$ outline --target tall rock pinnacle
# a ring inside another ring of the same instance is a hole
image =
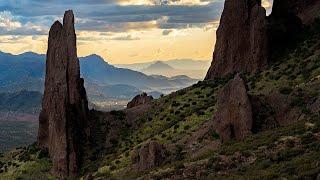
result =
[[[267,40],[267,31],[266,10],[261,5],[261,0],[226,0],[219,27],[217,31],[217,39],[213,56],[213,61],[205,79],[211,79],[215,77],[220,77],[231,73],[240,72],[245,72],[254,73],[264,68],[267,64],[267,58],[268,54],[267,47],[268,47]]]
[[[53,24],[49,32],[48,45],[46,60],[45,90],[42,102],[42,109],[39,120],[38,145],[43,148],[47,148],[53,163],[53,172],[57,175],[61,177],[73,176],[77,174],[79,165],[81,162],[81,158],[82,149],[80,145],[85,138],[88,131],[86,128],[88,121],[88,104],[83,80],[80,76],[80,70],[79,61],[77,57],[76,36],[74,26],[74,13],[70,10],[65,12],[63,22],[63,26],[58,20]]]

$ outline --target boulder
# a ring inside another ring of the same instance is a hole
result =
[[[77,57],[76,40],[76,36],[74,26],[74,13],[70,10],[65,12],[63,22],[63,26],[58,20],[53,24],[49,32],[48,47],[46,58],[46,65],[45,88],[44,95],[42,101],[42,109],[39,118],[38,145],[42,148],[47,148],[53,164],[53,172],[60,177],[76,176],[81,162],[81,146],[88,132],[87,128],[88,118],[88,103],[86,93],[84,86],[84,81],[80,76],[80,70],[79,61]]]
[[[145,93],[140,94],[142,95],[138,95],[133,98],[132,101],[131,101],[127,104],[127,108],[131,108],[141,105],[151,102],[153,99],[153,97],[151,96],[149,96]]]
[[[247,136],[251,134],[252,126],[253,122],[252,117],[252,109],[251,104],[246,90],[245,83],[238,73],[234,79],[230,80],[227,84],[218,94],[217,112],[215,114],[213,118],[213,127],[215,131],[219,134],[221,141],[232,139],[243,140]]]
[[[212,79],[215,77],[219,77],[238,72],[243,72],[254,73],[264,69],[267,64],[268,52],[266,10],[261,5],[261,1],[253,0],[226,0],[219,27],[217,31],[217,39],[213,56],[213,60],[205,79]]]
[[[133,169],[137,171],[143,171],[154,168],[159,166],[164,162],[165,158],[164,154],[165,150],[164,146],[154,141],[152,141],[144,145],[139,149],[135,148],[131,153],[131,158],[133,165]]]
[[[281,93],[277,91],[272,91],[266,98],[267,101],[269,105],[272,109],[274,113],[274,117],[276,121],[279,125],[285,125],[290,124],[297,121],[300,117],[302,113],[301,108],[294,106],[292,106],[293,99],[300,96],[303,97],[303,95],[301,94],[286,95]]]

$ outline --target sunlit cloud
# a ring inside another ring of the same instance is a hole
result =
[[[38,26],[30,22],[25,22],[27,23],[23,24],[19,21],[14,19],[14,17],[11,12],[7,11],[2,11],[4,12],[0,12],[0,35],[26,35],[39,34],[43,34],[47,33],[47,30],[44,28],[40,26]]]

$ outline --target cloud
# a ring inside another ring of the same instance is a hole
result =
[[[44,28],[40,26],[38,26],[30,22],[27,22],[24,24],[14,18],[14,16],[10,13],[12,12],[4,11],[2,12],[0,12],[0,35],[37,35],[46,34],[47,32],[48,31]]]
[[[121,40],[122,42],[122,40],[126,41],[135,40],[140,40],[140,38],[138,37],[133,37],[132,35],[128,35],[126,36],[122,36],[111,38],[111,40]]]
[[[108,41],[112,40],[123,41],[127,41],[140,40],[141,38],[133,34],[125,33],[100,33],[98,32],[94,33],[87,31],[82,31],[78,33],[77,39],[80,43],[92,41],[96,42],[101,41]]]
[[[47,1],[33,0],[20,0],[19,2],[4,0],[0,0],[0,12],[10,12],[20,25],[34,27],[24,32],[31,35],[47,33],[47,31],[54,20],[61,19],[64,10],[69,9],[73,9],[76,15],[76,24],[77,30],[84,31],[111,32],[123,32],[152,29],[156,28],[165,29],[182,29],[192,27],[203,27],[207,23],[219,19],[223,6],[224,0],[135,0],[93,0],[89,1],[81,0],[64,0]],[[18,28],[18,30],[9,32],[16,35],[25,33]],[[124,5],[126,1],[128,5]]]
[[[163,30],[162,35],[165,36],[169,35],[172,31],[173,32],[174,31],[170,29],[168,30]]]

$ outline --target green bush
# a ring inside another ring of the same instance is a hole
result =
[[[290,87],[284,87],[282,88],[278,91],[282,94],[288,95],[294,90]]]
[[[290,160],[290,159],[303,153],[304,151],[303,149],[299,148],[288,148],[283,150],[282,149],[279,153],[278,151],[277,157],[277,161],[285,161]]]

